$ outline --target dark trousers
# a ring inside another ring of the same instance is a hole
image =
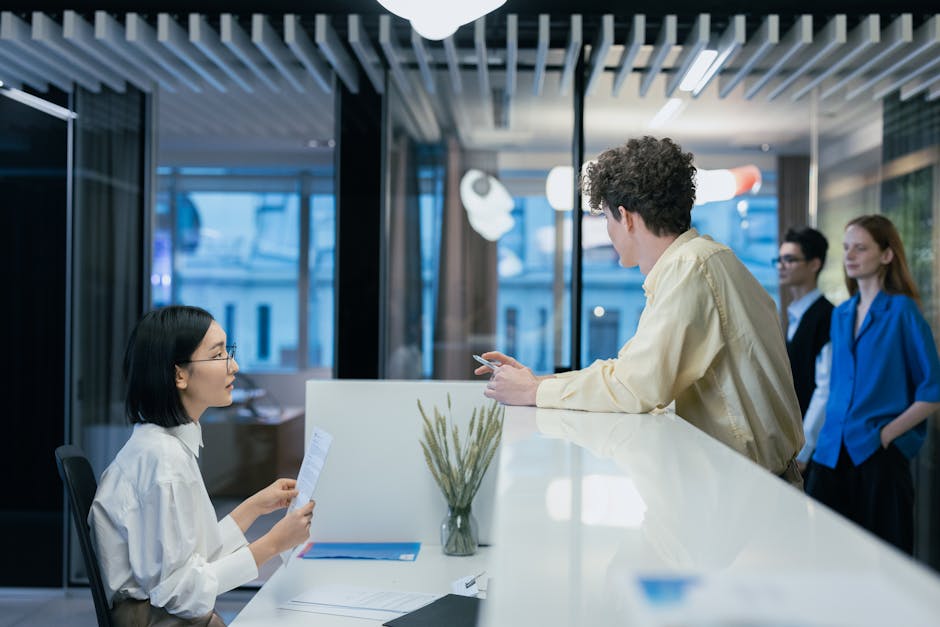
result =
[[[858,466],[854,465],[843,445],[840,452],[835,470],[811,461],[805,490],[809,495],[907,553],[913,555],[913,516],[914,492],[909,460],[892,444],[888,449],[879,449]]]

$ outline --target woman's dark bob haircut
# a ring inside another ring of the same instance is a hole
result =
[[[124,359],[124,372],[127,385],[125,412],[131,423],[151,423],[168,428],[191,423],[192,419],[185,411],[175,382],[177,365],[188,361],[205,336],[213,319],[212,315],[200,308],[188,306],[169,306],[149,312],[143,316],[130,336]]]

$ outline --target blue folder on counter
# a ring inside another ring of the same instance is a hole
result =
[[[407,561],[415,561],[421,546],[419,542],[407,543],[388,542],[378,543],[349,543],[327,542],[312,542],[300,553],[303,559],[361,559]]]

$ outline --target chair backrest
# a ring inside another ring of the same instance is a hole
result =
[[[97,488],[97,483],[91,465],[80,448],[70,445],[57,447],[55,454],[58,471],[64,483],[88,576],[97,616],[99,627],[112,627],[109,603],[104,587],[96,554],[91,538],[90,529],[87,521]]]

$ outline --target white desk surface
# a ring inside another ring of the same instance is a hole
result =
[[[632,415],[511,408],[507,415],[497,497],[492,573],[481,624],[485,626],[554,625],[580,626],[661,624],[629,592],[637,589],[637,576],[687,574],[766,583],[767,576],[804,584],[796,598],[775,598],[782,614],[807,616],[808,620],[735,623],[755,625],[940,625],[940,577],[672,414]],[[848,618],[850,611],[834,612],[840,594],[846,600],[864,586],[882,595],[874,603],[892,619],[876,613]],[[733,611],[753,606],[755,599],[743,597]],[[673,624],[705,625],[701,620]]]
[[[237,618],[233,625],[379,625],[379,622],[276,610],[278,604],[317,584],[347,584],[407,591],[447,592],[450,580],[485,569],[491,577],[480,625],[506,627],[557,625],[585,626],[654,624],[628,591],[636,589],[636,576],[672,574],[757,578],[770,575],[819,583],[822,591],[839,584],[849,597],[860,581],[884,593],[883,609],[891,615],[911,620],[880,622],[877,615],[852,621],[836,618],[825,625],[940,625],[940,577],[812,500],[672,414],[633,415],[508,408],[497,482],[493,545],[472,558],[445,558],[436,546],[424,545],[415,563],[299,560],[274,575]],[[787,599],[788,606],[816,619],[824,617],[832,599],[811,594]],[[821,625],[815,620],[786,624]]]
[[[491,549],[481,548],[476,555],[465,557],[450,557],[443,555],[440,545],[423,545],[415,562],[363,560],[320,560],[294,559],[288,567],[279,569],[244,608],[230,625],[234,627],[306,626],[313,625],[320,627],[377,627],[382,621],[279,609],[279,605],[313,587],[325,585],[348,585],[395,591],[445,594],[450,592],[450,583],[463,576],[475,575],[485,570]]]

